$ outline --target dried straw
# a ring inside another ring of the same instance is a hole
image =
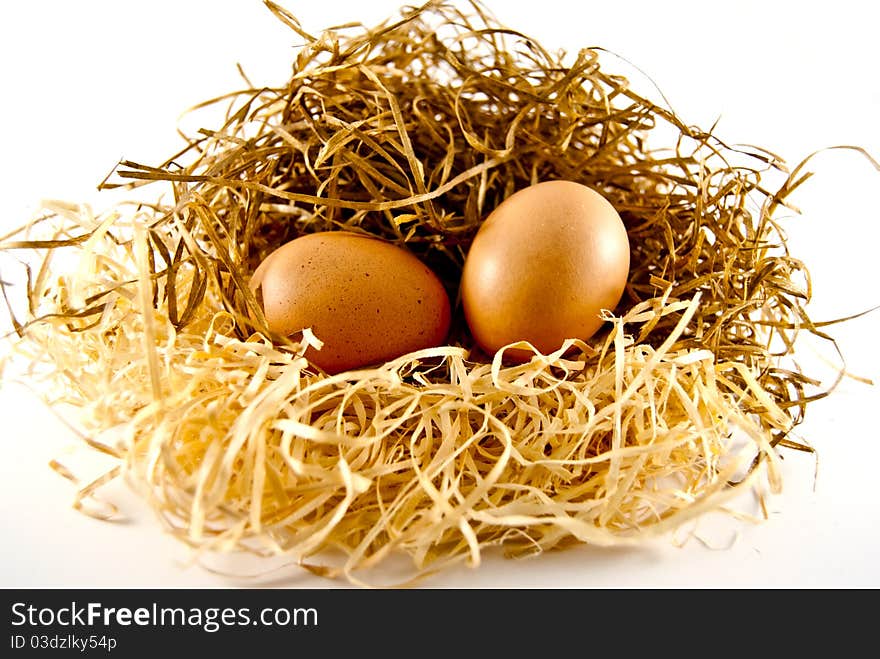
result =
[[[759,479],[780,488],[779,448],[811,450],[789,435],[817,394],[815,381],[787,362],[800,330],[820,333],[803,309],[811,294],[806,266],[789,254],[776,216],[789,194],[808,178],[801,165],[789,175],[781,158],[760,148],[734,149],[632,90],[626,78],[603,70],[598,49],[553,54],[522,33],[503,27],[480,6],[431,2],[370,30],[357,25],[309,36],[286,9],[267,1],[270,10],[304,40],[286,87],[237,90],[202,106],[229,106],[222,126],[186,137],[187,146],[157,167],[123,161],[102,187],[170,185],[173,201],[121,205],[95,218],[87,208],[55,203],[34,223],[2,239],[2,249],[40,256],[27,273],[27,313],[19,320],[2,284],[18,338],[14,349],[36,368],[47,365],[59,401],[79,406],[88,443],[120,460],[117,470],[80,490],[79,502],[118,473],[134,482],[174,535],[197,548],[287,555],[315,573],[363,582],[362,573],[395,552],[410,555],[418,574],[461,559],[477,566],[486,547],[501,545],[509,555],[531,554],[577,542],[605,545],[640,542],[723,505]],[[474,347],[457,304],[450,343],[371,368],[327,377],[301,357],[308,345],[321,343],[308,330],[300,343],[272,335],[246,282],[258,263],[279,244],[311,231],[344,230],[378,235],[412,251],[437,271],[454,299],[468,244],[488,212],[517,189],[549,178],[575,180],[600,190],[622,214],[632,244],[632,274],[621,304],[607,315],[607,330],[589,344],[571,339],[555,353],[513,366]],[[49,261],[58,252],[72,253],[75,267],[60,270]],[[763,181],[781,172],[784,182],[773,192]]]

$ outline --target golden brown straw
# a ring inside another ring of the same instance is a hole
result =
[[[364,583],[366,571],[394,553],[408,553],[418,573],[462,559],[478,565],[485,548],[500,545],[510,555],[530,554],[576,542],[604,545],[640,542],[723,505],[759,480],[779,490],[778,450],[810,448],[790,438],[810,402],[826,394],[789,359],[799,330],[817,332],[805,311],[811,283],[805,265],[789,254],[776,216],[789,194],[809,177],[800,166],[787,178],[783,159],[759,148],[729,148],[710,132],[686,125],[670,109],[635,92],[625,78],[602,68],[598,49],[554,55],[528,36],[503,26],[480,5],[431,2],[371,29],[356,25],[309,36],[286,9],[267,1],[268,8],[303,40],[285,87],[243,89],[202,104],[229,107],[222,125],[187,137],[186,147],[158,166],[123,161],[102,187],[164,186],[172,200],[124,204],[96,217],[78,205],[51,204],[37,221],[2,239],[2,249],[39,257],[28,266],[26,312],[18,314],[5,283],[3,289],[18,338],[14,346],[55,388],[55,400],[81,407],[83,432],[92,446],[120,459],[118,471],[140,490],[172,533],[195,548],[285,555],[317,573]],[[272,335],[246,282],[258,263],[275,247],[306,232],[341,230],[374,234],[409,249],[438,272],[454,300],[467,247],[485,216],[514,190],[551,178],[578,181],[599,190],[619,210],[632,244],[632,274],[620,306],[607,315],[607,330],[589,343],[571,340],[554,353],[515,366],[475,348],[457,305],[449,344],[371,368],[327,377],[300,356],[320,339],[307,330],[300,341]],[[93,494],[106,478],[84,487],[77,502]],[[766,186],[775,173],[785,180],[774,192]],[[57,254],[68,254],[68,267],[53,265]]]

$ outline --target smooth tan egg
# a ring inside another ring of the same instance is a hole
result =
[[[588,339],[603,325],[600,314],[603,309],[613,310],[620,300],[627,281],[630,259],[629,242],[624,224],[615,209],[601,194],[586,186],[570,181],[547,181],[517,191],[491,212],[477,233],[466,258],[461,281],[461,297],[466,320],[477,343],[492,354],[505,345],[522,340],[528,341],[545,354],[559,349],[563,341],[569,338]],[[532,354],[527,351],[508,351],[511,358],[525,358]]]
[[[348,232],[334,231],[306,235],[285,244],[266,257],[253,274],[250,284],[262,306],[270,329],[280,335],[293,336],[308,327],[324,344],[320,351],[310,347],[304,356],[330,374],[387,361],[412,351],[443,344],[450,326],[450,303],[443,285],[432,271],[410,252],[382,240]]]

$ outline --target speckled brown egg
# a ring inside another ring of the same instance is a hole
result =
[[[386,241],[349,232],[333,231],[305,235],[285,244],[271,253],[254,272],[250,285],[263,307],[269,329],[279,334],[294,337],[307,327],[325,344],[320,351],[310,347],[305,355],[312,363],[331,374],[388,361],[412,351],[443,344],[450,324],[450,303],[443,285],[433,272],[413,254]]]
[[[514,193],[491,212],[477,233],[465,261],[461,285],[461,298],[466,319],[476,342],[491,354],[511,343],[526,340],[545,354],[559,349],[565,338],[588,339],[602,326],[602,309],[614,310],[620,300],[628,278],[630,253],[626,228],[612,204],[592,188],[570,181],[547,181],[530,186]],[[506,355],[515,359],[529,357],[529,351],[509,350]]]

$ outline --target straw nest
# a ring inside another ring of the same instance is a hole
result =
[[[123,474],[136,485],[172,533],[196,548],[285,555],[314,572],[361,582],[364,571],[392,554],[409,554],[418,573],[463,559],[477,565],[485,548],[499,545],[510,555],[527,555],[577,542],[605,545],[640,542],[721,506],[758,479],[778,490],[780,448],[810,450],[789,436],[811,400],[813,381],[787,362],[798,330],[816,331],[803,309],[811,293],[806,266],[789,254],[775,215],[806,176],[766,150],[729,148],[711,133],[685,124],[670,109],[635,92],[625,77],[605,71],[600,49],[554,54],[520,32],[502,26],[480,6],[432,2],[372,29],[352,25],[309,36],[286,9],[266,5],[302,39],[287,85],[277,88],[247,88],[204,103],[229,107],[222,125],[187,136],[187,146],[157,167],[122,161],[103,187],[162,188],[167,200],[121,204],[95,217],[84,206],[56,204],[22,230],[3,239],[4,250],[40,255],[27,271],[27,316],[13,315],[16,351],[48,371],[59,401],[80,407],[84,439],[118,460],[118,467],[78,491],[76,505],[96,515],[113,515],[113,509],[89,504],[100,485]],[[514,366],[474,348],[457,304],[449,344],[362,370],[327,377],[301,356],[319,338],[307,331],[299,343],[270,334],[246,281],[257,265],[276,246],[307,232],[338,230],[372,233],[409,249],[435,270],[455,300],[463,260],[482,219],[509,194],[532,183],[552,179],[575,180],[603,192],[625,221],[632,248],[630,280],[618,309],[608,310],[606,328],[588,343],[572,339],[554,353]],[[782,182],[770,191],[762,181],[777,175]],[[59,253],[68,255],[66,269],[53,265]]]

